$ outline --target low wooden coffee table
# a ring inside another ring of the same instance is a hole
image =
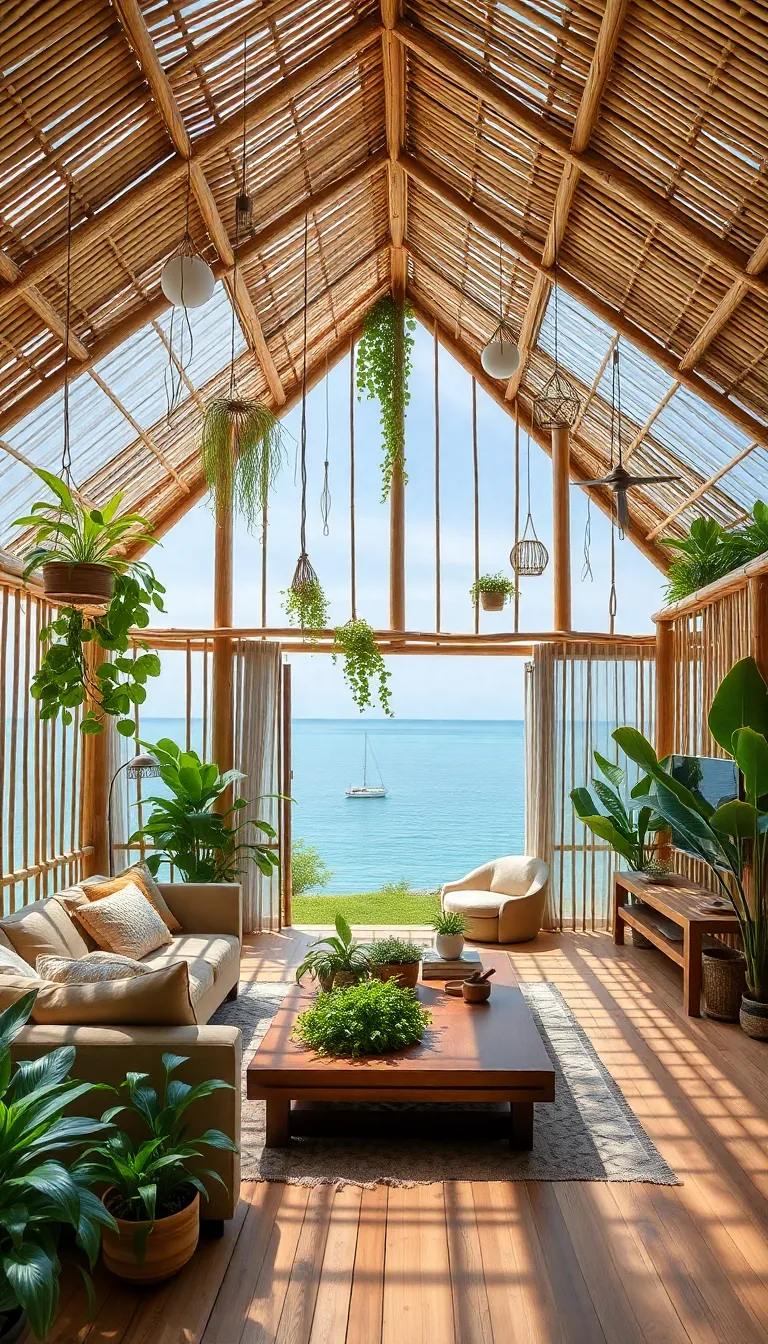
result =
[[[522,992],[511,985],[495,984],[489,1003],[471,1006],[430,985],[418,985],[417,997],[432,1013],[432,1022],[420,1044],[386,1056],[360,1059],[330,1059],[316,1055],[291,1038],[297,1015],[311,1005],[315,994],[298,986],[290,990],[247,1069],[247,1097],[266,1100],[266,1147],[286,1146],[293,1135],[363,1134],[383,1128],[388,1135],[399,1131],[413,1137],[423,1133],[434,1137],[457,1132],[478,1137],[506,1137],[514,1148],[532,1148],[534,1103],[554,1101],[554,1071]],[[354,1111],[331,1111],[321,1106],[330,1102],[502,1103],[492,1110],[480,1112]]]

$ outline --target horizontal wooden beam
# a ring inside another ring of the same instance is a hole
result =
[[[762,276],[748,273],[743,256],[738,250],[695,222],[690,217],[659,195],[645,187],[604,155],[588,148],[580,152],[571,148],[569,137],[555,125],[478,69],[452,48],[407,20],[400,20],[394,31],[403,43],[483,103],[494,108],[501,116],[552,151],[558,157],[573,164],[583,176],[594,182],[611,196],[627,203],[652,220],[670,231],[736,278],[743,279],[751,290],[768,298],[768,281]]]
[[[688,388],[762,446],[768,448],[768,427],[694,372],[680,370],[674,357],[654,338],[596,295],[582,283],[559,266],[557,277],[560,287],[652,359],[675,379]],[[499,220],[458,191],[420,160],[409,154],[403,154],[400,160],[411,178],[466,218],[487,235],[498,240],[548,279],[554,280],[554,270],[544,265],[535,250]]]
[[[415,648],[425,644],[440,644],[449,649],[458,644],[498,646],[531,645],[537,643],[641,644],[650,647],[655,645],[655,635],[610,635],[602,632],[545,631],[527,632],[499,632],[475,634],[464,632],[397,631],[385,628],[373,631],[377,643],[409,644]],[[131,632],[133,637],[153,645],[156,639],[172,643],[184,644],[189,639],[207,640],[256,639],[280,640],[297,638],[296,627],[271,627],[247,626],[243,627],[152,627]],[[316,636],[319,645],[334,642],[334,630],[329,628],[313,632],[313,641],[305,641],[312,647]]]
[[[367,17],[352,25],[316,56],[247,103],[244,117],[242,109],[232,113],[193,143],[192,161],[204,160],[225,147],[242,132],[244,120],[247,128],[261,124],[334,69],[370,46],[379,39],[381,24],[377,17]],[[145,206],[166,194],[168,188],[185,177],[189,160],[175,152],[172,157],[132,188],[73,230],[71,243],[73,259],[106,234],[128,220],[139,216]],[[66,262],[67,240],[63,238],[43,248],[23,269],[17,279],[0,292],[0,312],[17,299],[26,289]]]
[[[382,151],[366,159],[354,169],[307,196],[303,202],[291,207],[248,240],[238,251],[238,263],[243,264],[288,232],[309,213],[316,213],[350,190],[382,171],[387,161],[386,151]],[[87,360],[71,372],[73,377],[86,370],[111,353],[132,335],[161,316],[171,306],[161,291],[111,327],[90,346]],[[0,414],[0,434],[5,432],[41,404],[63,384],[64,376],[62,369],[42,381],[14,403],[8,410]],[[223,279],[229,269],[219,260],[211,266],[216,279]]]

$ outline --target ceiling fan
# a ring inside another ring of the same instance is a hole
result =
[[[611,467],[605,477],[578,482],[582,486],[603,486],[611,490],[616,496],[616,520],[619,531],[623,534],[630,526],[628,503],[628,490],[645,485],[679,482],[683,479],[676,474],[632,475],[623,464],[621,433],[621,391],[619,351],[618,344],[613,353],[613,375],[611,405]],[[617,454],[617,460],[614,465],[614,447]]]

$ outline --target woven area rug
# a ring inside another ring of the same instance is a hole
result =
[[[601,1061],[557,988],[544,982],[521,986],[556,1071],[555,1102],[535,1107],[534,1146],[531,1152],[514,1152],[504,1140],[450,1140],[446,1141],[306,1138],[292,1139],[289,1148],[264,1150],[264,1104],[245,1099],[245,1068],[280,1004],[287,986],[254,982],[241,985],[239,999],[216,1010],[212,1022],[238,1026],[243,1033],[242,1179],[285,1181],[304,1184],[347,1183],[371,1186],[380,1183],[405,1185],[455,1180],[635,1181],[669,1185],[681,1183],[656,1149]],[[404,1109],[395,1102],[390,1109]]]

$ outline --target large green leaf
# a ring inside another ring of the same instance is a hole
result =
[[[58,477],[42,468],[36,468],[36,473],[39,477],[51,490],[55,494],[69,514],[74,516],[78,514],[78,510],[70,490],[66,483]]]
[[[31,1188],[41,1195],[52,1215],[57,1221],[69,1223],[76,1228],[80,1218],[80,1200],[78,1188],[66,1168],[60,1162],[48,1161],[25,1173],[23,1177],[13,1179],[7,1182],[10,1187]]]
[[[629,758],[639,764],[656,782],[675,794],[685,807],[697,812],[704,818],[709,817],[714,809],[703,797],[696,795],[667,771],[657,757],[651,745],[638,730],[630,727],[619,727],[611,734]]]
[[[12,1248],[2,1259],[2,1266],[10,1286],[20,1306],[25,1310],[34,1333],[41,1341],[48,1334],[54,1318],[58,1301],[58,1281],[53,1260],[38,1245],[27,1241],[19,1248]]]
[[[753,658],[749,657],[737,662],[726,675],[715,694],[710,710],[708,720],[710,732],[720,746],[731,755],[733,750],[733,736],[740,728],[749,727],[762,736],[768,737],[768,688]]]
[[[748,726],[736,731],[733,736],[733,755],[744,777],[747,796],[754,801],[768,792],[768,743],[765,737]]]
[[[760,815],[750,803],[739,800],[733,800],[717,808],[710,818],[710,824],[715,831],[728,836],[735,840],[749,839],[753,838],[759,828]]]
[[[14,1003],[0,1013],[0,1049],[8,1046],[16,1037],[28,1020],[37,995],[37,988],[23,995]]]
[[[584,787],[579,787],[571,790],[570,796],[576,813],[579,819],[583,821],[587,817],[592,816],[597,814],[598,810],[594,800],[588,789]]]
[[[598,767],[609,782],[617,791],[623,788],[625,780],[624,772],[619,765],[608,761],[601,753],[596,750],[592,754]]]
[[[657,782],[654,792],[654,799],[657,810],[672,828],[677,843],[693,852],[708,865],[718,868],[738,866],[738,857],[722,835],[714,831],[708,821],[700,815],[697,809],[688,806],[665,783]]]
[[[36,1059],[20,1061],[18,1065],[9,1089],[9,1096],[16,1100],[26,1097],[41,1085],[56,1084],[64,1081],[73,1067],[76,1051],[74,1046],[64,1046]]]
[[[617,827],[612,819],[601,815],[580,818],[583,822],[595,835],[604,840],[634,868],[638,865],[638,856],[636,848]]]
[[[630,832],[632,828],[631,822],[620,796],[600,779],[594,778],[592,782],[598,797],[609,815],[613,817],[619,828],[626,833]]]

